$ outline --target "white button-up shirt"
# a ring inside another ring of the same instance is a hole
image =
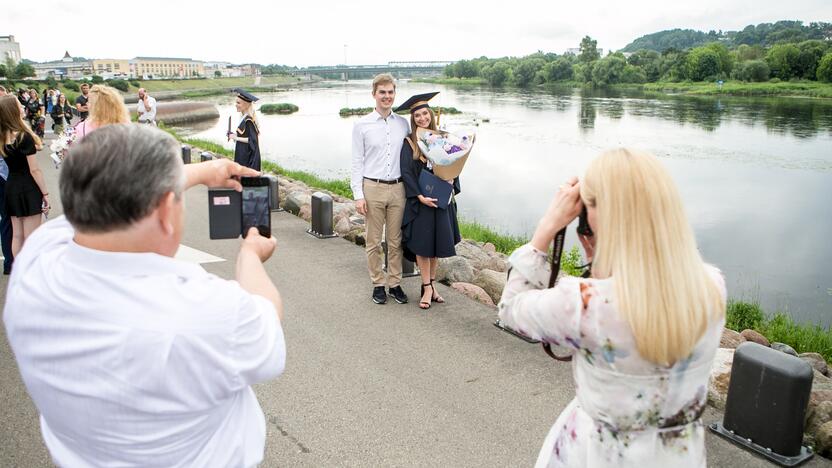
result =
[[[140,99],[137,104],[137,108],[138,120],[141,122],[151,122],[155,121],[157,110],[157,104],[156,99],[151,96],[147,96],[147,104],[149,108],[146,107],[144,101]]]
[[[285,364],[285,339],[273,303],[243,290],[236,282],[224,280],[195,265],[152,253],[104,252],[83,247],[73,242],[74,230],[63,216],[43,225],[30,236],[17,258],[8,288],[4,317],[7,335],[29,393],[39,410],[42,435],[56,464],[67,467],[126,466],[173,466],[247,467],[262,462],[265,439],[265,418],[250,385],[278,377]]]
[[[355,200],[363,199],[363,177],[376,179],[391,180],[401,178],[400,161],[400,154],[404,139],[409,133],[409,121],[393,112],[385,119],[375,110],[368,115],[360,118],[354,125],[352,139],[352,156],[351,187]]]

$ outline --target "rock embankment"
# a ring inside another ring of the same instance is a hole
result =
[[[165,125],[177,125],[215,119],[219,119],[219,113],[216,107],[210,103],[193,101],[195,102],[161,102],[157,103],[157,113],[156,118],[157,122],[164,122]],[[136,105],[130,105],[131,116],[136,114]]]

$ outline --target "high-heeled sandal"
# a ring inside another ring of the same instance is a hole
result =
[[[431,302],[440,303],[445,303],[445,302],[444,298],[439,295],[436,290],[435,283],[435,279],[431,279],[432,294],[431,298]]]
[[[431,299],[432,301],[432,296],[434,291],[431,283],[425,283],[427,284],[422,284],[420,292],[420,298],[419,307],[424,310],[426,310],[430,308],[432,303],[423,301],[421,299],[424,295],[426,285],[427,286],[431,287],[432,291],[431,295]]]

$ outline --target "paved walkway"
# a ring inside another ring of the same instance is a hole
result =
[[[427,313],[419,310],[415,301],[403,306],[392,302],[380,307],[371,302],[364,250],[341,239],[320,240],[306,234],[307,223],[287,213],[274,213],[272,223],[279,250],[265,266],[286,300],[285,332],[289,348],[285,375],[254,388],[268,420],[265,466],[532,466],[547,430],[575,393],[569,365],[552,361],[538,348],[496,330],[491,324],[496,312],[441,285],[439,290],[449,303],[432,307]],[[37,423],[37,412],[26,393],[4,334],[0,333],[0,467],[35,467],[51,465]],[[201,186],[186,193],[187,225],[181,254],[185,260],[201,262],[208,271],[231,279],[239,241],[210,241],[207,236],[207,192]],[[708,434],[708,458],[710,466],[764,467],[772,465]],[[39,155],[51,193],[57,194],[57,173],[46,153]],[[411,277],[402,284],[412,299],[418,298],[419,280]],[[4,303],[7,277],[0,278],[0,298]],[[53,217],[62,212],[58,197],[54,197]],[[705,417],[707,423],[722,416],[710,410]],[[808,466],[832,465],[816,457]]]

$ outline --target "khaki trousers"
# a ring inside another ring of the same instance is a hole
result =
[[[393,184],[384,184],[364,179],[363,184],[364,195],[367,205],[366,228],[366,249],[369,273],[374,286],[385,286],[383,267],[382,233],[385,226],[388,254],[388,274],[387,287],[399,286],[402,275],[401,225],[405,206],[405,192],[403,183]]]

